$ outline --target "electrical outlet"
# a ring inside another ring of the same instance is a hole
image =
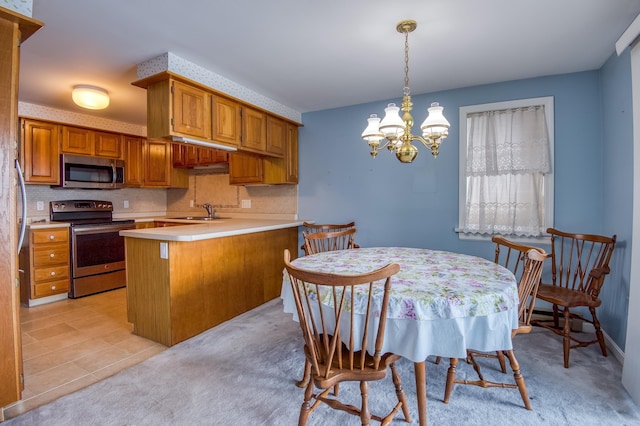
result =
[[[191,208],[195,207],[195,203],[194,200],[189,200],[189,207]]]
[[[160,245],[160,258],[163,259],[168,259],[168,243],[166,242],[161,242]]]
[[[41,211],[45,210],[44,209],[44,202],[42,201],[37,201],[36,204],[36,210]]]
[[[251,200],[241,200],[241,208],[251,208]]]
[[[129,200],[124,200],[123,203],[123,207],[126,209],[130,208],[129,207]]]

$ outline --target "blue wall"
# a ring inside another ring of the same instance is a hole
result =
[[[381,117],[388,102],[400,103],[400,98],[303,114],[303,126],[299,132],[300,148],[299,216],[320,223],[356,221],[358,230],[356,241],[362,246],[402,246],[431,248],[472,254],[493,259],[493,246],[490,242],[461,241],[453,230],[458,224],[458,166],[459,106],[537,97],[555,96],[555,226],[566,231],[588,233],[623,233],[606,223],[612,214],[602,206],[606,191],[608,197],[624,198],[630,190],[619,196],[608,193],[616,184],[618,177],[604,176],[605,160],[616,163],[618,156],[629,158],[617,173],[631,178],[630,152],[604,154],[603,129],[603,84],[610,95],[626,90],[630,93],[630,76],[618,83],[618,71],[606,72],[594,71],[507,82],[413,96],[416,134],[430,102],[439,101],[451,125],[449,136],[444,142],[437,160],[420,145],[419,157],[411,164],[403,164],[385,150],[372,160],[367,146],[360,136],[369,114],[376,113]],[[603,323],[605,330],[623,347],[626,305],[616,307]],[[631,135],[621,134],[619,143],[630,143]],[[631,211],[623,219],[630,229]],[[631,120],[630,108],[625,120]],[[611,285],[612,292],[622,290]],[[619,141],[607,140],[613,145]]]
[[[618,238],[611,266],[611,272],[601,293],[602,304],[598,314],[605,330],[623,349],[626,336],[630,281],[633,201],[633,132],[630,49],[626,49],[620,57],[614,54],[601,70],[602,77],[603,121],[602,131],[603,149],[602,157],[604,174],[603,179],[603,229],[605,234],[616,234]]]

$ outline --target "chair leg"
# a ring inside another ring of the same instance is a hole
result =
[[[361,395],[362,399],[360,415],[361,421],[362,426],[368,426],[370,423],[371,415],[369,410],[368,401],[368,383],[365,381],[361,381],[360,384]]]
[[[314,385],[312,381],[309,381],[305,390],[304,400],[301,406],[299,418],[298,426],[305,426],[308,418],[313,409],[311,402],[311,399],[313,395]]]
[[[310,379],[311,363],[307,360],[305,358],[305,363],[303,377],[300,381],[296,382],[296,386],[300,387],[301,388],[305,388],[308,384]]]
[[[403,389],[401,380],[396,368],[395,364],[391,364],[390,367],[392,375],[392,380],[394,384],[398,400],[402,405],[403,414],[406,422],[411,424],[411,420],[407,403],[405,394]]]
[[[595,308],[591,307],[589,307],[593,320],[593,326],[594,324],[596,334],[603,356],[607,357],[607,351],[604,339],[599,320],[597,319],[596,312]]]
[[[555,328],[558,328],[559,326],[559,317],[558,306],[554,304],[552,308],[553,312],[553,323]]]
[[[565,369],[569,367],[569,362],[570,342],[571,344],[570,337],[570,311],[568,307],[564,307],[564,316],[563,339],[564,364]]]
[[[458,362],[458,358],[450,358],[450,366],[448,370],[445,389],[445,393],[443,401],[446,405],[448,403],[450,395],[454,385],[455,381],[456,373],[456,369]]]
[[[530,401],[528,395],[524,379],[520,371],[519,366],[514,354],[513,350],[508,350],[506,353],[510,363],[512,369],[514,373],[514,379],[520,393],[526,409],[528,410],[532,409]]]
[[[506,374],[507,370],[506,371],[505,357],[503,352],[501,351],[497,351],[496,354],[498,361],[500,365],[501,370],[503,374]]]

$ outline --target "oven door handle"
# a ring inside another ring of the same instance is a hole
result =
[[[122,230],[128,230],[135,229],[135,225],[112,225],[114,226],[108,225],[110,226],[81,227],[81,228],[76,227],[72,227],[72,230],[75,235],[92,234],[105,233],[109,233],[116,232]]]

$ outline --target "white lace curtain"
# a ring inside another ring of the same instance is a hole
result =
[[[467,167],[466,171],[467,191],[465,210],[465,220],[462,231],[466,233],[510,234],[521,236],[537,236],[544,232],[544,176],[551,171],[549,142],[545,118],[544,105],[540,106],[474,113],[467,115]]]

